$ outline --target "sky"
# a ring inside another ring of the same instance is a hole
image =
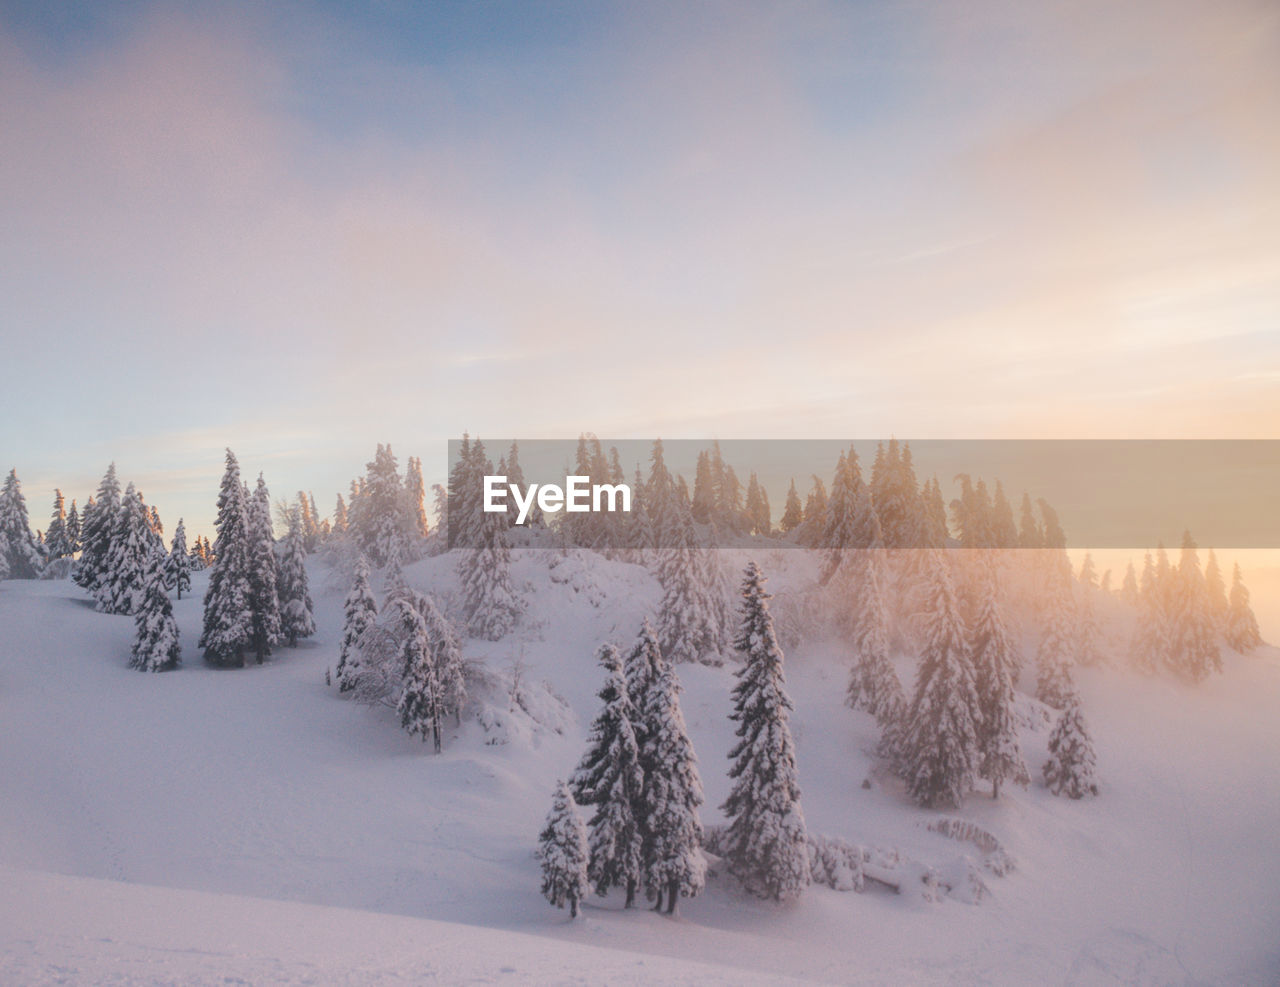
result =
[[[110,460],[172,519],[209,534],[225,445],[278,496],[309,488],[326,509],[382,442],[423,459],[429,483],[444,473],[446,440],[462,433],[560,439],[588,429],[606,438],[1280,438],[1280,6],[1265,0],[925,4],[921,2],[653,3],[16,3],[0,3],[0,467],[16,467],[37,520],[57,485],[83,502]]]

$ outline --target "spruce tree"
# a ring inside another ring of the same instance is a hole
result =
[[[917,674],[915,692],[906,725],[901,758],[909,794],[923,806],[959,806],[972,786],[980,758],[979,739],[981,716],[972,661],[944,550],[932,549],[928,551],[929,597],[923,648]]]
[[[45,534],[45,557],[50,560],[65,558],[73,553],[67,529],[67,517],[64,498],[61,490],[56,488],[52,512]]]
[[[11,470],[0,493],[0,554],[5,557],[9,579],[32,579],[39,576],[42,568],[39,549],[30,529],[25,499],[15,470]]]
[[[1175,670],[1195,683],[1201,681],[1212,672],[1221,672],[1223,667],[1218,642],[1218,629],[1204,577],[1200,570],[1196,544],[1187,530],[1183,538],[1180,561],[1176,576],[1174,632],[1175,648],[1173,652]]]
[[[792,478],[785,503],[784,510],[780,523],[781,533],[788,534],[800,527],[804,520],[803,508],[797,491],[794,478]]]
[[[667,914],[674,913],[679,896],[693,897],[702,890],[705,879],[705,860],[701,854],[702,831],[697,810],[704,797],[693,748],[688,736],[678,697],[681,690],[673,666],[658,653],[657,673],[649,687],[639,718],[643,724],[640,757],[644,778],[643,792],[642,857],[646,893],[656,901],[655,909],[661,909],[665,895]]]
[[[75,556],[81,549],[81,519],[76,500],[73,498],[71,507],[68,513],[65,528],[69,551],[69,555]]]
[[[231,449],[226,449],[226,470],[221,483],[217,506],[216,535],[213,547],[214,562],[204,600],[203,630],[197,646],[204,649],[205,660],[218,665],[244,665],[244,651],[249,645],[251,630],[248,536],[248,509],[238,463]]]
[[[1240,565],[1236,563],[1233,569],[1233,580],[1230,597],[1225,633],[1225,638],[1228,645],[1241,654],[1249,654],[1262,644],[1258,623],[1250,604],[1250,594],[1243,581]]]
[[[1122,582],[1120,594],[1123,601],[1131,606],[1138,606],[1139,592],[1135,569],[1132,562],[1129,562]]]
[[[855,658],[846,693],[846,701],[851,708],[865,710],[875,718],[883,732],[902,721],[907,707],[905,693],[890,658],[888,639],[887,616],[882,594],[882,554],[874,550],[866,550],[859,553],[858,565],[860,572],[852,605],[854,609],[853,635]]]
[[[590,854],[588,872],[592,884],[598,894],[603,895],[612,887],[624,887],[626,895],[625,907],[632,907],[641,875],[641,829],[635,813],[641,802],[644,778],[639,759],[639,751],[632,723],[635,713],[629,698],[619,652],[612,644],[599,648],[598,659],[607,676],[599,695],[602,706],[591,727],[585,752],[569,784],[577,804],[595,806],[588,826]]]
[[[476,637],[493,641],[500,640],[513,628],[523,608],[511,583],[510,568],[510,550],[507,544],[507,527],[504,515],[497,513],[481,514],[475,545],[460,552],[457,565],[463,594],[463,609],[469,632]]]
[[[444,615],[431,597],[419,593],[415,598],[415,602],[423,619],[434,666],[436,683],[439,691],[439,703],[442,716],[453,715],[456,722],[460,722],[462,710],[467,700],[467,689],[464,663],[457,635],[451,622]]]
[[[981,716],[978,775],[992,783],[992,798],[998,798],[1001,783],[1006,779],[1025,788],[1031,780],[1020,747],[1013,711],[1014,683],[1020,663],[1000,607],[994,559],[988,556],[984,561],[978,612],[973,629],[973,657]]]
[[[255,491],[250,497],[246,487],[245,494],[247,504],[246,549],[250,633],[249,646],[255,653],[257,662],[261,665],[271,653],[271,648],[281,640],[280,602],[277,585],[277,567],[270,511],[270,496],[263,477],[260,473]]]
[[[1075,692],[1070,669],[1076,648],[1075,633],[1072,625],[1070,599],[1066,587],[1060,586],[1051,590],[1050,601],[1044,617],[1045,624],[1037,655],[1037,673],[1036,698],[1050,707],[1062,709]]]
[[[177,599],[181,601],[183,589],[190,591],[191,558],[187,548],[184,520],[180,518],[175,531],[165,566],[165,585],[176,590]]]
[[[664,539],[659,554],[657,576],[664,593],[659,613],[658,633],[661,652],[672,662],[704,662],[717,665],[724,649],[722,608],[703,558],[705,551],[697,546],[690,508],[678,503],[671,506],[672,529]]]
[[[793,705],[785,690],[784,655],[776,639],[762,573],[753,561],[746,566],[742,591],[741,625],[734,645],[744,658],[733,692],[737,742],[730,752],[732,789],[722,808],[729,822],[724,841],[724,857],[749,893],[782,902],[797,897],[810,880],[807,836],[801,804],[794,746],[788,722]]]
[[[590,890],[588,871],[589,850],[586,827],[568,787],[562,782],[558,782],[545,826],[540,836],[539,851],[543,878],[541,892],[552,905],[561,908],[568,904],[571,918],[577,918],[580,903]]]
[[[165,564],[163,558],[152,558],[145,576],[145,595],[135,614],[135,638],[129,667],[142,671],[158,672],[176,668],[181,658],[178,628],[165,586]]]
[[[442,692],[425,620],[419,602],[422,595],[408,589],[404,594],[397,596],[390,605],[395,606],[403,637],[399,656],[401,664],[403,685],[397,705],[402,727],[412,735],[420,737],[423,741],[432,740],[436,754],[441,751],[441,723],[443,711]]]
[[[1099,794],[1095,774],[1096,758],[1089,733],[1081,711],[1079,695],[1072,693],[1049,739],[1049,757],[1043,768],[1045,783],[1054,795],[1063,795],[1075,799]]]
[[[278,591],[281,635],[292,648],[300,638],[311,637],[315,632],[315,624],[306,568],[306,548],[300,508],[295,506],[290,512],[287,534],[281,544]]]
[[[361,656],[361,640],[366,631],[376,623],[378,611],[369,581],[370,569],[368,558],[362,555],[356,565],[353,583],[344,601],[344,619],[336,677],[341,692],[348,692],[355,688],[360,674]]]
[[[149,513],[134,485],[130,482],[115,515],[115,523],[111,532],[109,554],[103,563],[94,592],[99,612],[111,614],[134,614],[143,601],[146,591],[146,577],[154,555]]]
[[[1205,571],[1205,584],[1208,596],[1209,609],[1215,628],[1220,632],[1225,628],[1229,607],[1228,597],[1223,575],[1214,550],[1210,549],[1208,555],[1208,561]]]
[[[91,497],[87,504],[81,520],[81,555],[73,573],[74,581],[87,591],[94,593],[110,552],[111,538],[120,502],[120,487],[114,463],[111,463],[100,484],[95,498]]]

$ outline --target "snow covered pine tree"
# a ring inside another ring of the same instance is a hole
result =
[[[1064,795],[1078,800],[1086,795],[1098,795],[1098,788],[1095,777],[1096,758],[1090,736],[1081,709],[1079,695],[1072,693],[1050,737],[1049,744],[1050,757],[1043,767],[1043,773],[1046,784],[1054,795]]]
[[[793,742],[787,718],[794,707],[786,692],[782,651],[776,639],[764,588],[765,579],[753,560],[746,567],[742,589],[741,626],[734,646],[745,658],[733,691],[737,743],[728,754],[734,762],[728,773],[734,784],[722,808],[729,821],[723,844],[725,860],[749,893],[782,902],[797,897],[810,882],[807,834],[802,810]]]
[[[361,660],[360,647],[361,637],[377,622],[378,608],[369,583],[370,567],[367,557],[362,555],[357,562],[353,582],[344,602],[344,619],[336,677],[341,692],[349,692],[355,688],[359,677]]]
[[[592,724],[586,749],[570,783],[575,800],[581,805],[594,805],[594,812],[589,823],[589,855],[588,874],[597,894],[604,896],[611,887],[626,888],[625,908],[632,907],[641,875],[641,832],[635,813],[641,797],[644,779],[639,760],[639,751],[632,723],[634,712],[628,694],[620,656],[616,647],[606,643],[598,652],[599,665],[606,671],[605,683],[598,695],[603,705]]]
[[[145,594],[135,614],[135,640],[129,667],[142,671],[158,672],[175,668],[180,660],[179,632],[165,585],[165,556],[157,556],[152,559],[145,577]]]
[[[300,507],[294,506],[290,512],[287,535],[282,541],[279,562],[278,590],[281,634],[291,647],[296,646],[298,639],[308,637],[315,633],[315,624],[305,564],[306,556],[305,540]]]
[[[561,909],[568,903],[571,918],[577,918],[580,903],[589,891],[588,864],[588,846],[586,828],[567,785],[562,781],[557,783],[552,806],[540,837],[539,851],[543,878],[541,892],[551,904]]]

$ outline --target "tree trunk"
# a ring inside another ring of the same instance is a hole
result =
[[[669,897],[666,914],[670,915],[674,914],[678,898],[678,882],[674,880],[668,885],[668,897]]]
[[[636,890],[636,881],[633,879],[628,879],[626,887],[626,899],[624,908],[633,908]]]
[[[571,919],[578,917],[578,911],[579,905],[577,896],[570,897],[570,911]]]
[[[992,780],[993,801],[999,798],[999,785],[1000,783],[998,777]]]

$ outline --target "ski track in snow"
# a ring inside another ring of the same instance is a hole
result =
[[[543,731],[532,746],[490,744],[477,722],[451,730],[439,758],[399,730],[391,710],[362,708],[323,686],[324,669],[335,664],[344,586],[312,559],[317,637],[245,671],[208,669],[197,652],[204,574],[176,606],[185,662],[179,671],[148,676],[127,669],[133,619],[97,614],[70,582],[0,582],[0,981],[6,983],[235,983],[600,982],[777,983],[784,974],[816,981],[886,983],[1274,983],[1280,981],[1280,792],[1273,779],[1280,738],[1280,655],[1269,647],[1250,659],[1227,655],[1227,672],[1195,688],[1109,669],[1078,673],[1097,753],[1102,797],[1081,802],[1055,799],[1038,782],[1048,731],[1021,734],[1034,784],[994,801],[976,792],[956,815],[991,831],[1019,862],[1008,877],[984,876],[992,896],[976,907],[948,899],[933,906],[881,891],[842,894],[817,886],[786,908],[743,898],[723,873],[674,920],[593,896],[575,924],[540,899],[534,850],[555,780],[572,771],[596,704],[595,647],[611,634],[625,649],[645,612],[658,604],[657,584],[641,569],[592,557],[582,563],[607,599],[599,606],[568,584],[547,580],[544,559],[517,553],[515,583],[530,587],[530,625],[500,643],[466,642],[497,671],[520,659],[531,682],[545,681],[573,707],[573,723],[563,736]],[[803,805],[812,832],[903,852],[941,867],[977,850],[926,829],[939,814],[914,808],[876,767],[871,719],[842,706],[848,659],[838,646],[816,644],[787,655]],[[716,824],[727,787],[731,670],[684,666],[682,702],[707,792],[702,821]],[[429,592],[452,587],[452,560],[438,557],[406,568],[410,583]],[[785,570],[770,574],[772,591],[806,576],[799,553],[786,553]],[[1111,615],[1112,648],[1120,649],[1124,620]],[[905,658],[897,667],[909,692],[915,673]]]

